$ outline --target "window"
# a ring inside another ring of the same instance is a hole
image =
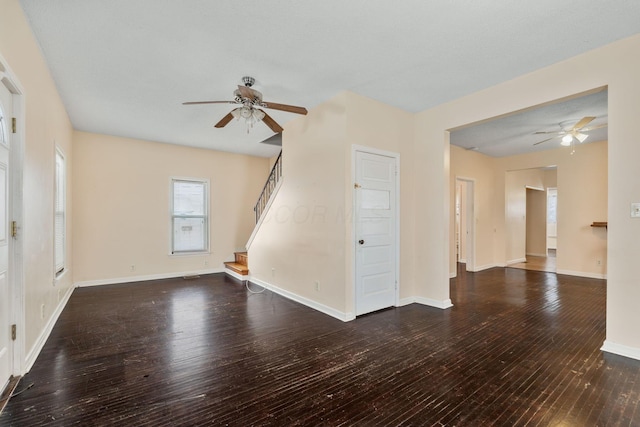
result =
[[[208,231],[209,227],[208,214],[208,182],[204,180],[190,179],[179,179],[173,178],[171,184],[172,200],[171,215],[172,245],[171,254],[202,252],[208,251]]]
[[[65,161],[61,152],[56,149],[55,162],[55,198],[54,243],[55,274],[59,275],[65,270],[66,225],[66,199],[65,195],[66,189],[66,180]]]
[[[557,223],[557,188],[549,188],[547,192],[547,224],[553,224]]]

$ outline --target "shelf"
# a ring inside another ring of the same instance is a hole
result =
[[[591,227],[599,227],[608,228],[608,224],[605,220],[605,222],[593,222],[591,225]]]

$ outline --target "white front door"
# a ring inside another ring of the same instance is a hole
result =
[[[0,81],[0,392],[4,389],[12,372],[12,362],[10,302],[9,275],[9,245],[10,241],[9,220],[9,139],[11,130],[12,110],[12,95]]]
[[[397,202],[396,185],[396,158],[382,155],[356,151],[355,158],[355,256],[356,316],[396,305],[397,260],[396,253]]]

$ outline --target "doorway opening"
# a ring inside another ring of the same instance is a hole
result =
[[[474,197],[475,180],[470,178],[456,177],[455,212],[455,233],[456,255],[456,262],[460,264],[459,267],[466,271],[475,271],[475,256]]]

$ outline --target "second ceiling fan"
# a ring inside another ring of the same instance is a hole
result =
[[[585,127],[597,118],[593,116],[585,116],[573,126],[571,128],[558,131],[543,131],[535,132],[535,134],[552,134],[556,135],[546,139],[535,143],[532,145],[538,145],[557,138],[561,138],[562,140],[561,144],[566,146],[571,145],[574,139],[579,141],[581,143],[585,141],[589,135],[584,132],[586,132],[608,126],[605,124],[589,127]]]
[[[247,133],[254,123],[262,121],[275,133],[281,133],[284,129],[261,108],[277,110],[304,115],[308,114],[306,108],[302,107],[263,101],[262,97],[262,93],[252,88],[255,81],[254,77],[246,76],[242,78],[244,86],[238,85],[238,89],[234,90],[234,100],[226,101],[200,101],[184,102],[183,105],[209,104],[219,104],[223,103],[232,104],[239,104],[240,106],[234,109],[222,118],[219,122],[215,124],[215,128],[223,128],[234,118],[244,118],[248,124]]]

